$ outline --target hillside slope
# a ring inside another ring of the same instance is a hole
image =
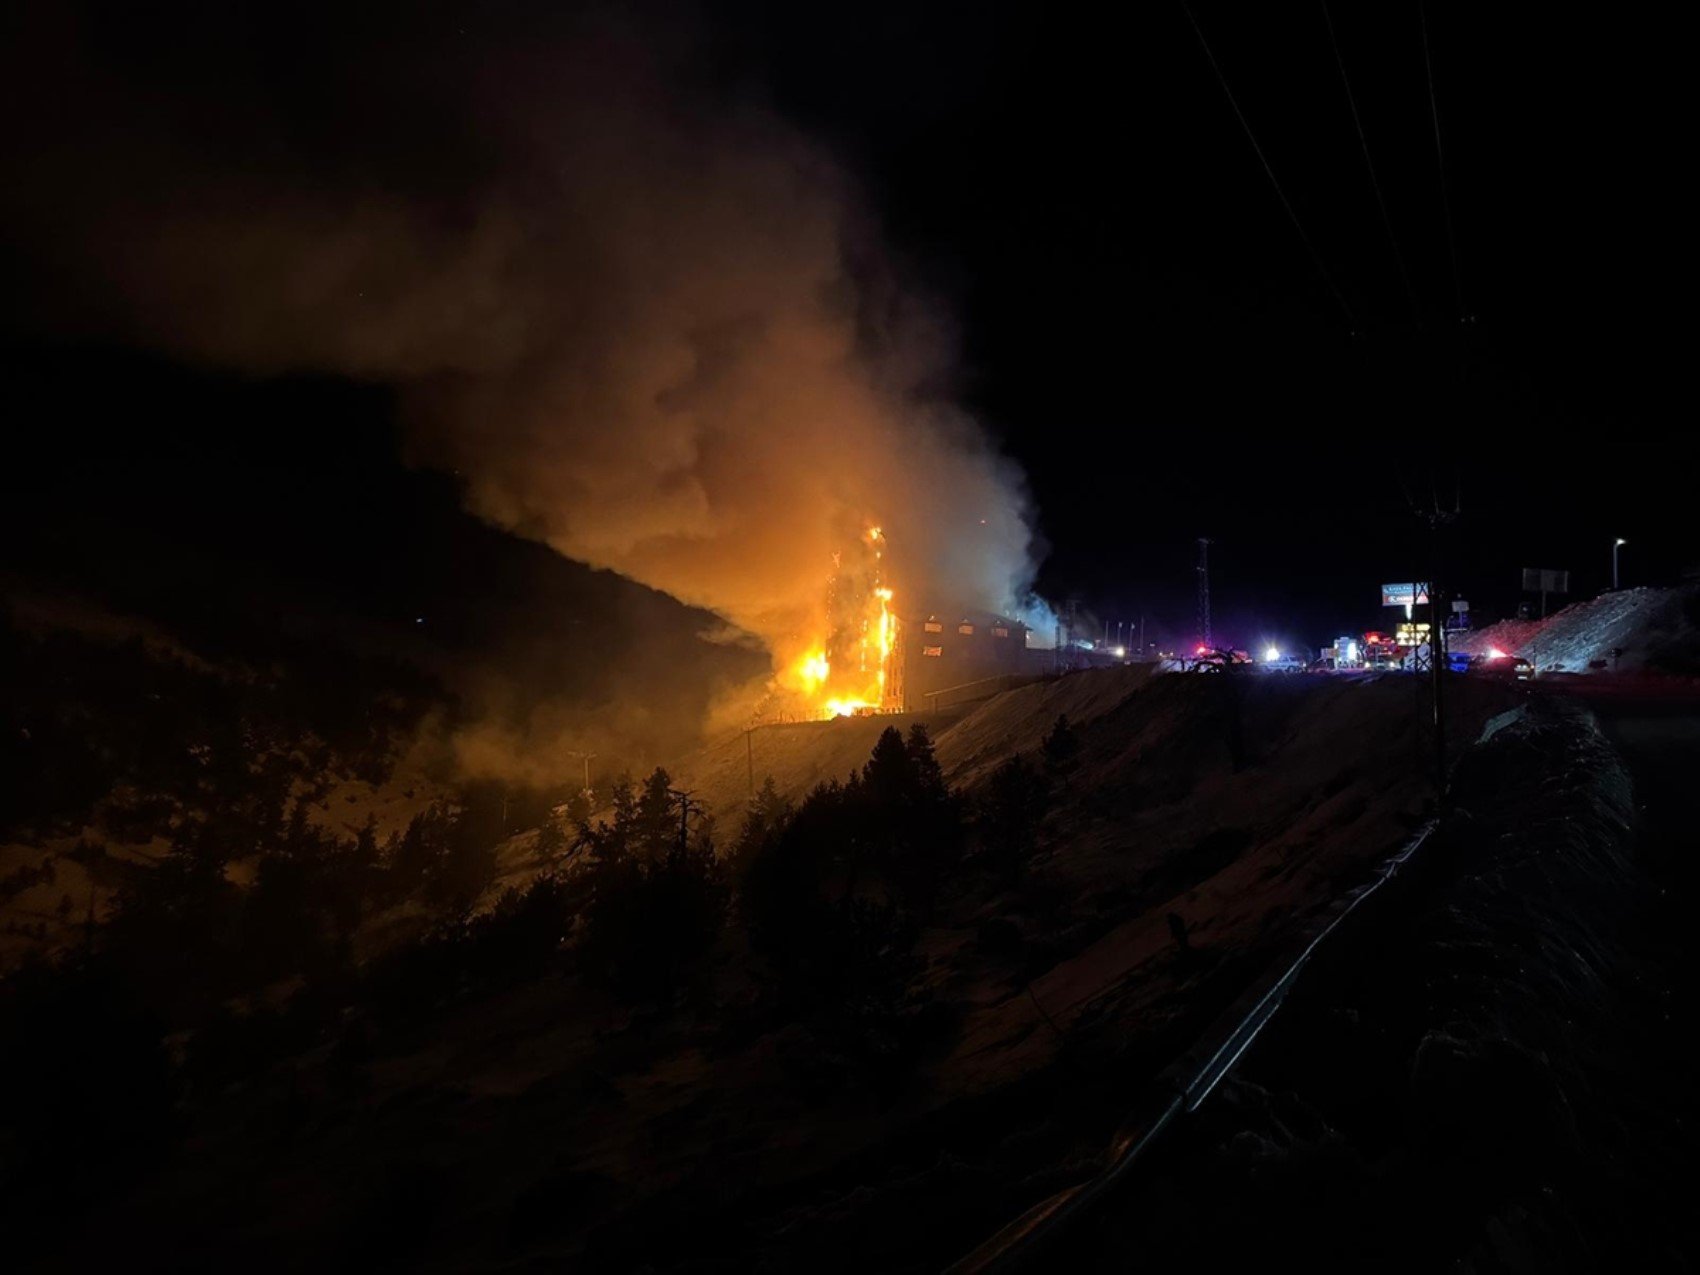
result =
[[[1508,620],[1452,639],[1452,649],[1476,655],[1495,649],[1530,659],[1539,672],[1639,671],[1644,670],[1678,673],[1700,672],[1700,633],[1696,622],[1700,588],[1688,586],[1676,588],[1638,588],[1604,593],[1595,598],[1571,604],[1541,620]],[[1601,668],[1589,667],[1603,660]]]
[[[920,713],[767,726],[716,741],[678,763],[673,778],[694,792],[721,821],[736,824],[752,791],[770,776],[781,795],[796,801],[818,783],[842,778],[862,764],[881,733],[890,727],[906,733],[917,722],[925,725],[933,736],[939,762],[950,785],[971,788],[1008,756],[1036,749],[1060,715],[1079,726],[1115,710],[1151,681],[1154,665],[1130,665],[1117,668],[1090,670],[1049,678],[975,702]]]
[[[623,1007],[569,967],[545,965],[496,995],[452,995],[454,977],[405,1016],[362,1015],[358,1046],[319,1044],[266,1074],[208,1097],[190,1137],[131,1196],[108,1207],[64,1249],[65,1268],[87,1267],[114,1235],[204,1266],[213,1250],[282,1270],[338,1257],[357,1262],[409,1242],[405,1260],[418,1270],[589,1269],[919,1269],[935,1267],[1055,1186],[1053,1165],[1085,1164],[1119,1118],[1128,1087],[1191,1042],[1307,920],[1419,827],[1430,803],[1421,683],[1409,678],[1144,677],[1123,669],[1073,675],[989,702],[938,732],[953,775],[972,778],[1002,754],[1034,746],[1060,710],[1081,713],[1079,766],[1063,776],[1031,869],[1016,885],[976,858],[959,864],[919,931],[912,997],[929,1042],[900,1069],[868,1069],[826,1019],[780,1015],[762,992],[774,976],[734,933],[705,970],[704,1002]],[[879,721],[790,734],[812,745],[794,771],[837,769]],[[1461,685],[1452,710],[1460,748],[1514,690],[1479,678]],[[219,1216],[216,1242],[195,1220]]]

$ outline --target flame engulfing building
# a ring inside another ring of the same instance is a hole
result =
[[[782,713],[820,719],[920,710],[952,700],[995,692],[998,680],[1036,672],[1028,662],[1028,626],[990,612],[947,609],[925,612],[894,590],[887,574],[885,535],[874,525],[833,555],[817,626],[805,631],[776,678]],[[1044,672],[1055,663],[1047,651]]]
[[[885,712],[901,707],[901,666],[897,654],[899,623],[893,607],[893,590],[886,584],[883,565],[885,542],[881,528],[869,527],[856,546],[834,555],[818,632],[785,669],[779,683],[806,716],[827,718]]]
[[[935,612],[907,619],[900,628],[903,707],[910,711],[924,710],[930,702],[952,691],[967,692],[975,684],[1026,673],[1027,625],[988,612]]]

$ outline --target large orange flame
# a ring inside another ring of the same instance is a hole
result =
[[[806,715],[824,718],[893,711],[901,703],[898,668],[898,620],[893,609],[894,591],[883,581],[884,534],[876,525],[863,535],[859,567],[846,566],[842,556],[836,554],[822,632],[779,678],[783,687],[801,700]]]

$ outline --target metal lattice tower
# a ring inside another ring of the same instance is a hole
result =
[[[1208,548],[1211,542],[1208,538],[1199,537],[1197,541],[1197,617],[1199,644],[1206,649],[1213,649],[1211,627]]]

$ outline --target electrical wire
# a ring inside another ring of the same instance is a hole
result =
[[[1187,0],[1182,0],[1181,5],[1229,102],[1292,224],[1303,242],[1324,282],[1341,308],[1353,336],[1357,336],[1358,326],[1354,312],[1333,277],[1282,188],[1271,165],[1235,96]]]
[[[1421,28],[1423,50],[1440,181],[1440,189],[1451,264],[1458,321],[1464,324],[1466,315],[1455,233],[1446,174],[1446,168],[1433,71],[1429,33],[1425,6],[1418,0],[1418,10]]]
[[[1321,0],[1321,6],[1331,45],[1345,91],[1362,152],[1384,226],[1416,327],[1420,330],[1422,326],[1421,311],[1375,168],[1367,142],[1367,138],[1343,58],[1336,32],[1326,0]]]

